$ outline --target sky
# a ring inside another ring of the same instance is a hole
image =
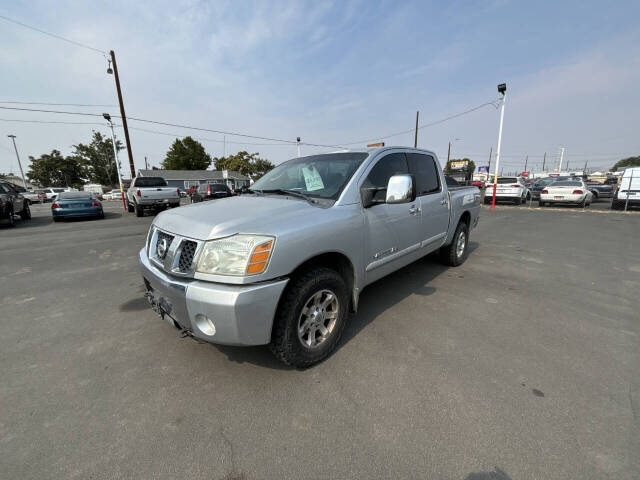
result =
[[[2,2],[1,15],[101,50],[116,52],[127,116],[211,129],[293,141],[300,136],[302,154],[328,152],[344,146],[359,148],[371,141],[414,128],[416,111],[420,110],[419,146],[433,151],[445,162],[450,141],[452,158],[467,157],[484,166],[497,145],[499,110],[491,104],[445,122],[430,124],[498,99],[497,83],[507,82],[501,162],[505,172],[523,170],[527,154],[529,169],[540,168],[545,151],[548,162],[555,163],[561,146],[571,167],[608,167],[621,158],[640,154],[638,127],[640,66],[640,2],[542,1],[537,2],[493,1],[411,2],[362,0],[327,1],[125,1],[97,2],[35,0],[28,2]],[[64,42],[0,19],[0,106],[118,114],[114,77],[106,74],[107,59],[100,53]],[[57,150],[69,155],[74,144],[90,142],[92,129],[110,133],[102,118],[0,109],[0,173],[19,172],[9,134],[15,134],[25,171],[31,157]],[[190,135],[200,140],[212,157],[247,149],[277,164],[297,155],[295,145],[130,121],[130,135],[136,168],[143,168],[145,155],[151,165],[159,165],[174,138]],[[413,145],[413,131],[385,139],[386,145]],[[32,102],[107,105],[103,107],[39,106],[1,102]],[[94,122],[80,125],[19,122],[15,120]],[[116,135],[123,140],[122,128],[116,128]]]

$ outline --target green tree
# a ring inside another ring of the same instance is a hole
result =
[[[53,150],[50,154],[41,155],[39,158],[29,157],[31,163],[27,175],[30,181],[42,186],[61,187],[71,187],[78,188],[86,182],[86,170],[76,157],[65,157],[57,150]]]
[[[117,168],[115,162],[112,140],[98,132],[93,130],[93,135],[90,143],[86,145],[81,143],[73,146],[73,156],[86,170],[86,175],[91,182],[103,185],[114,185],[118,184]],[[124,148],[120,142],[116,140],[116,146],[119,152]]]
[[[259,157],[259,153],[254,153],[250,154],[246,151],[241,151],[232,156],[222,157],[218,157],[214,158],[214,162],[216,170],[229,170],[236,171],[244,175],[249,176],[254,180],[256,180],[269,171],[274,168],[274,164],[267,160]]]
[[[640,156],[635,156],[637,157],[629,157],[625,159],[623,159],[619,161],[612,167],[611,171],[616,171],[620,168],[625,167],[635,167],[640,166]]]
[[[182,139],[176,139],[173,143],[166,155],[165,159],[162,163],[163,168],[171,170],[205,170],[212,164],[211,156],[205,150],[202,144],[188,136]]]

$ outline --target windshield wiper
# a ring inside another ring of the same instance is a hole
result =
[[[302,193],[294,190],[284,189],[268,189],[266,190],[253,190],[258,191],[262,193],[271,193],[285,195],[289,195],[305,199],[307,201],[313,204],[318,202],[309,196]]]

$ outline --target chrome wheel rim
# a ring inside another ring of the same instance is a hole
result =
[[[336,325],[339,313],[339,303],[336,294],[330,290],[324,289],[313,294],[305,303],[300,314],[297,327],[299,341],[306,347],[312,349],[318,347],[324,343],[331,335]]]
[[[463,255],[466,245],[466,236],[465,232],[461,232],[458,238],[456,245],[456,253],[457,257],[461,257]]]

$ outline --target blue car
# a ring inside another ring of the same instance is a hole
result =
[[[104,211],[101,203],[92,192],[62,192],[57,195],[52,204],[51,209],[54,222],[58,221],[65,218],[77,218],[81,217],[104,218]]]

